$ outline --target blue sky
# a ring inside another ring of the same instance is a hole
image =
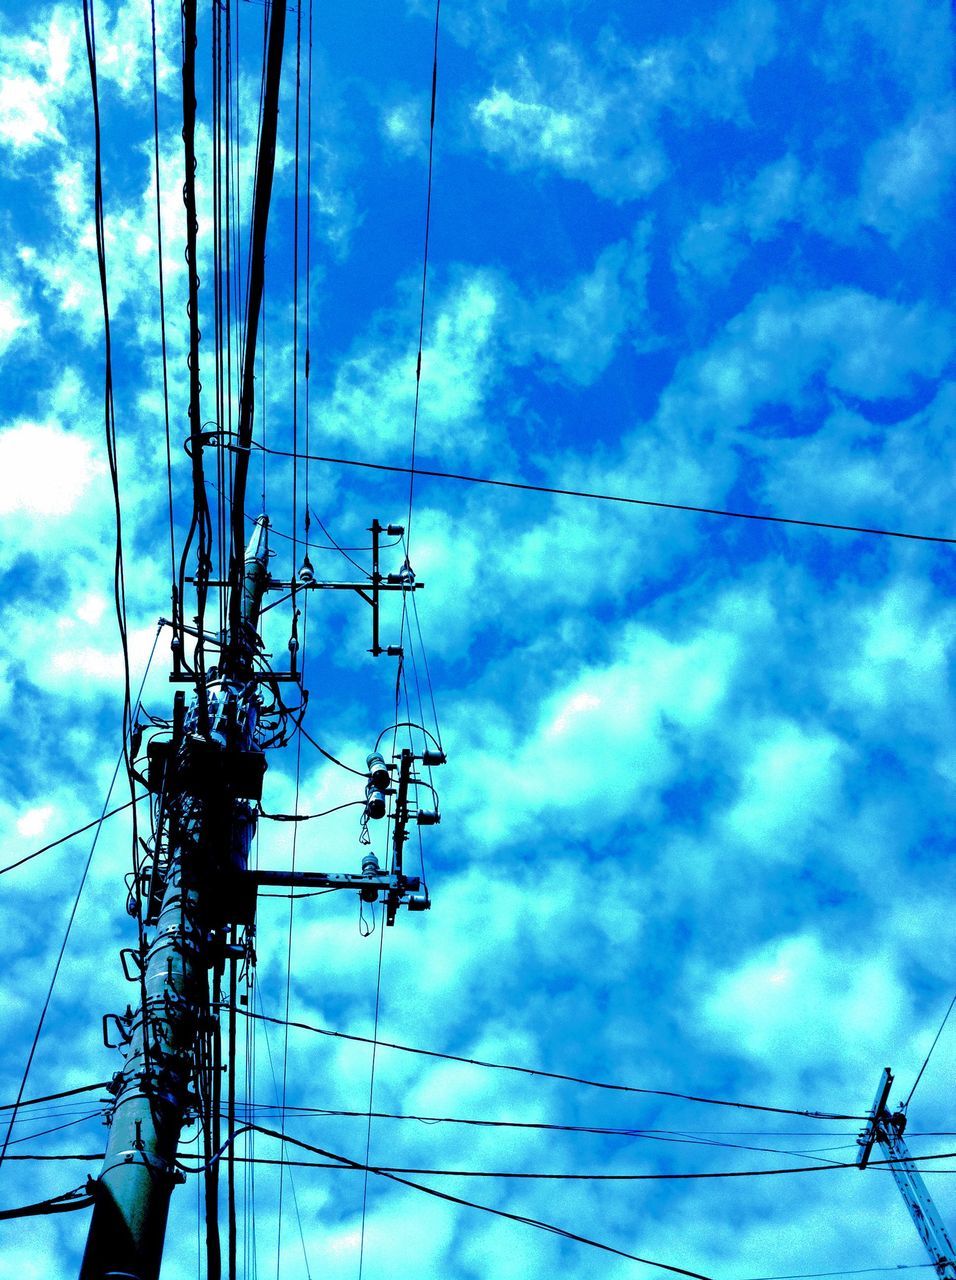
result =
[[[443,824],[425,831],[432,913],[402,918],[384,940],[380,1033],[386,1040],[592,1078],[787,1107],[865,1112],[886,1063],[907,1094],[954,990],[952,548],[419,479],[411,545],[423,632],[449,766],[440,772]],[[422,466],[665,501],[953,536],[953,177],[956,142],[951,16],[943,3],[659,4],[444,2],[418,458]],[[80,6],[40,4],[0,16],[0,228],[0,560],[5,606],[0,645],[4,863],[91,819],[101,808],[120,745],[121,665],[111,600],[112,510],[102,430],[102,332],[92,222],[92,121]],[[316,453],[408,465],[414,395],[434,8],[361,2],[314,14],[310,428]],[[926,1261],[889,1174],[875,1170],[725,1182],[553,1183],[441,1180],[443,1189],[724,1280]],[[162,388],[158,327],[148,4],[97,5],[107,227],[132,660],[137,680],[169,601]],[[380,1051],[376,1110],[648,1129],[852,1159],[855,1127],[613,1094]],[[363,1275],[458,1280],[652,1274],[646,1267],[372,1180]],[[119,1060],[100,1044],[100,1017],[131,999],[116,953],[136,932],[123,908],[130,830],[121,816],[104,826],[30,1078],[27,1096],[107,1078]],[[371,1159],[394,1165],[556,1172],[667,1172],[781,1167],[805,1158],[684,1143],[379,1121]],[[4,1101],[14,1096],[89,845],[82,836],[3,878],[0,915],[7,956],[0,1000]],[[367,606],[344,593],[317,593],[308,616],[309,731],[357,767],[392,717],[395,666],[370,657]],[[379,937],[361,938],[355,905],[342,894],[296,904],[292,1017],[365,1036],[372,1026]],[[160,5],[160,149],[178,538],[188,513],[186,334],[181,187],[178,8]],[[267,277],[265,427],[270,445],[291,447],[293,66],[296,14],[291,14]],[[282,1276],[356,1276],[362,1187],[355,1174],[303,1169],[294,1176],[305,1249],[285,1189]],[[340,543],[364,546],[371,517],[405,522],[407,479],[314,463],[308,501]],[[291,1034],[289,1103],[360,1111],[368,1104],[368,1046]],[[83,1246],[85,1213],[6,1225],[0,1275],[70,1274]],[[952,1141],[917,1134],[949,1128],[956,1039],[946,1031],[909,1110],[914,1151],[948,1150]],[[298,866],[357,868],[361,852],[354,808],[300,829]],[[240,0],[241,167],[251,176],[263,9]],[[284,1000],[287,902],[261,902],[257,943],[263,1007],[278,1017]],[[5,1163],[2,1204],[23,1203],[76,1186],[96,1165]],[[302,746],[300,808],[307,813],[360,797],[356,781]],[[175,1196],[163,1280],[196,1275],[196,1194],[192,1183]],[[203,353],[212,352],[208,93],[199,103]],[[288,1132],[362,1160],[364,1121],[295,1117]],[[276,1266],[276,1181],[267,1167],[257,1173],[259,1266]],[[97,1115],[20,1150],[98,1151],[104,1135]],[[291,532],[289,466],[271,458],[265,503],[279,532]],[[271,755],[264,805],[292,808],[295,748]],[[289,865],[292,829],[261,823],[262,865]],[[169,714],[165,638],[146,687],[147,708]],[[956,1190],[947,1176],[927,1177],[942,1214],[956,1231]],[[282,606],[271,612],[265,641],[282,661],[290,618]],[[256,1100],[273,1101],[265,1041],[258,1036]],[[335,553],[312,553],[322,578],[353,572]],[[274,540],[276,574],[294,571],[288,541]],[[45,1115],[18,1123],[16,1138],[61,1122]],[[382,638],[396,641],[400,611],[385,608]]]

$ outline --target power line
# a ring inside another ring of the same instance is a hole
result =
[[[704,1274],[625,1252],[607,1244],[540,1220],[513,1213],[459,1197],[412,1181],[378,1167],[371,1167],[370,1171],[389,1180],[446,1201],[482,1211],[512,1221],[521,1223],[623,1258],[659,1268],[672,1273],[689,1277],[693,1280],[714,1280]],[[256,1125],[251,1127],[261,1133],[313,1152],[329,1159],[338,1161],[339,1165],[359,1170],[364,1169],[360,1163],[271,1129]]]
[[[57,957],[22,1075],[17,1098],[11,1109],[11,1116],[0,1153],[0,1166],[6,1153],[18,1109],[21,1103],[60,969],[92,863],[110,797],[124,759],[128,760],[126,735],[124,722],[124,737],[122,750],[118,757],[99,821],[93,824],[96,828],[87,859],[80,878]],[[155,652],[161,628],[158,627],[140,685],[136,701],[137,712],[141,702],[142,694]],[[91,52],[91,68],[95,65]],[[86,39],[91,40],[89,32]]]
[[[336,1163],[317,1167],[342,1168],[385,1175],[412,1174],[423,1176],[480,1178],[535,1181],[643,1182],[698,1181],[774,1177],[850,1170],[859,1168],[856,1160],[850,1161],[767,1169],[713,1170],[682,1172],[620,1173],[560,1173],[524,1171],[408,1167],[377,1165],[356,1161],[293,1137],[284,1131],[272,1130],[252,1121],[248,1121],[232,1138],[225,1141],[211,1159],[198,1167],[190,1168],[179,1163],[186,1172],[200,1174],[220,1160],[232,1141],[248,1128],[314,1152]],[[884,1172],[891,1172],[890,1168],[912,1160],[929,1161],[956,1158],[955,1151],[902,1159],[884,1159],[870,1162],[866,1167],[880,1166]]]
[[[408,513],[406,524],[406,564],[408,546],[410,542],[412,521],[417,437],[419,415],[428,261],[432,197],[434,145],[437,91],[439,28],[441,0],[436,0],[435,13],[428,158],[427,177],[427,187],[421,292],[420,317],[416,371],[416,378],[409,474]]]
[[[94,1198],[84,1185],[58,1196],[43,1201],[13,1209],[0,1210],[0,1221],[31,1216],[55,1214],[90,1207],[94,1202]]]
[[[366,778],[367,774],[361,771],[348,766],[324,748],[305,730],[300,720],[298,724],[298,730],[320,753],[324,757],[344,770],[359,777]]]
[[[616,1137],[706,1146],[743,1151],[756,1151],[785,1155],[797,1155],[810,1159],[821,1159],[825,1163],[842,1163],[827,1160],[813,1152],[799,1151],[724,1141],[709,1135],[707,1131],[693,1131],[564,1124],[558,1123],[425,1115],[372,1111],[371,1116],[376,1119],[417,1122],[426,1125],[445,1124],[472,1127],[581,1134],[605,1137]],[[332,1118],[368,1118],[368,1111],[297,1107],[286,1109],[301,1117],[317,1116]],[[246,1104],[247,1114],[262,1114],[275,1109],[269,1104],[254,1104]],[[823,1148],[819,1150],[846,1150],[856,1148],[855,1143]]]
[[[795,1109],[694,1095],[682,1092],[641,1087],[601,1081],[512,1064],[505,1064],[385,1041],[378,1039],[379,1047],[491,1069],[504,1070],[532,1076],[569,1082],[611,1091],[672,1098],[696,1103],[825,1120],[865,1120],[869,1117],[853,1114]],[[332,1038],[372,1044],[371,1038],[332,1030],[292,1020],[289,1026]],[[239,1009],[243,1016],[261,1019],[284,1026],[283,1020],[273,1018],[244,1009]]]
[[[101,1089],[107,1088],[110,1082],[97,1082],[95,1083],[26,1100],[22,1100],[18,1103],[0,1104],[0,1111],[22,1108]]]
[[[370,1074],[365,1153],[365,1165],[363,1185],[359,1259],[359,1280],[361,1280],[363,1272],[368,1190],[368,1165],[370,1153],[373,1113],[372,1106],[373,1102],[378,1039],[383,951],[385,931],[385,905],[384,900],[381,907],[379,931],[380,935],[374,1008],[373,1039],[370,1067]]]
[[[251,1130],[328,1156],[328,1162],[305,1162],[301,1167],[321,1168],[349,1172],[368,1172],[385,1175],[410,1174],[435,1177],[568,1182],[656,1182],[740,1179],[841,1171],[859,1168],[855,1161],[766,1169],[639,1173],[580,1173],[395,1166],[366,1164],[319,1148],[286,1134],[250,1122],[236,1130],[234,1139]],[[66,1161],[103,1158],[104,1153],[32,1153],[8,1154],[8,1160]],[[230,1145],[228,1138],[208,1162],[191,1167],[178,1161],[184,1172],[198,1175],[206,1172],[219,1161]],[[239,1163],[300,1167],[300,1162],[260,1157],[235,1157]],[[893,1172],[888,1166],[900,1165],[900,1160],[871,1161],[866,1168],[881,1167],[880,1172]],[[914,1158],[922,1160],[956,1159],[956,1151]],[[17,1141],[45,1135],[33,1134]],[[933,1171],[956,1173],[956,1169]],[[790,1280],[782,1277],[767,1280]],[[90,1119],[99,1112],[83,1118]]]
[[[956,538],[832,522],[725,509],[639,498],[593,491],[587,491],[422,468],[415,466],[414,475],[515,490],[547,494],[649,508],[678,511],[725,518],[886,537],[947,545],[956,545]],[[309,460],[336,465],[354,467],[382,472],[409,474],[412,468],[403,466],[312,454],[308,454]],[[293,453],[269,447],[264,451],[279,456],[291,457]],[[230,446],[238,452],[243,451],[241,446]],[[266,448],[253,441],[251,447]]]
[[[844,1270],[809,1273],[799,1273],[777,1276],[748,1277],[743,1280],[819,1280],[823,1277],[839,1277],[853,1275],[880,1273],[930,1267],[936,1267],[933,1262],[916,1264],[897,1264],[893,1266],[860,1268]]]
[[[933,1041],[927,1053],[903,1107],[904,1113],[907,1108],[933,1053],[956,1002],[956,994],[954,994]]]
[[[48,851],[95,827],[99,827],[105,820],[131,807],[136,801],[131,800],[103,814],[98,818],[71,832],[53,841],[39,849],[4,867],[0,868],[0,875],[13,870]],[[136,797],[137,800],[143,798],[141,795]]]
[[[260,806],[257,810],[257,816],[268,820],[280,822],[292,822],[296,823],[314,820],[357,805],[366,805],[366,800],[356,800],[342,803],[326,810],[311,814],[274,814],[265,812]]]

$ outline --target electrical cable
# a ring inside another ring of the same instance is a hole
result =
[[[243,525],[255,399],[255,352],[265,280],[266,235],[275,164],[279,93],[286,14],[286,0],[274,0],[268,11],[268,43],[263,72],[264,82],[261,138],[257,160],[250,239],[246,318],[245,347],[242,365],[242,389],[240,399],[237,455],[235,468],[232,522],[232,547],[230,559],[230,597],[229,618],[230,630],[235,635],[240,634],[242,593],[241,583],[244,543]]]
[[[494,1129],[570,1133],[644,1140],[791,1156],[844,1165],[844,1161],[833,1161],[815,1152],[800,1151],[724,1141],[689,1131],[578,1125],[543,1122],[528,1122],[504,1120],[415,1115],[385,1112],[371,1112],[373,1118],[402,1121],[414,1121],[427,1125],[445,1124]],[[366,1118],[370,1112],[297,1107],[290,1109],[299,1117],[317,1116],[343,1118]],[[817,1151],[855,1150],[856,1142],[821,1148]],[[267,1103],[253,1106],[250,1110],[260,1115],[271,1110]]]
[[[117,760],[103,807],[103,812],[98,823],[86,862],[81,875],[65,930],[23,1072],[16,1100],[10,1109],[11,1115],[0,1155],[0,1165],[2,1165],[18,1110],[20,1106],[60,969],[90,869],[109,802],[122,763],[127,756],[127,744],[124,737],[123,748]],[[138,709],[156,648],[161,628],[157,628],[156,633],[137,696],[136,705]]]
[[[307,1274],[307,1280],[311,1280],[311,1275],[294,1180],[290,1174],[290,1184]],[[277,1105],[281,1116],[285,1108],[280,1100],[277,1077],[267,1030],[264,1029],[264,1033],[271,1077]],[[260,987],[256,984],[255,993],[264,1014],[264,1007]],[[255,1134],[255,1129],[246,1125],[238,1130],[236,1136],[248,1130]],[[257,1162],[259,1158],[252,1156],[253,1168]],[[219,1159],[222,1153],[218,1152],[215,1158]],[[253,1189],[253,1205],[254,1203],[254,1187]]]
[[[84,1185],[58,1196],[36,1203],[12,1209],[0,1210],[0,1220],[4,1220],[60,1213],[87,1208],[93,1205],[95,1199],[89,1192],[88,1187]]]
[[[435,726],[439,749],[443,751],[441,743],[441,736],[434,691],[432,683],[418,610],[416,593],[412,591],[412,603],[422,656]]]
[[[439,740],[419,723],[408,720],[409,721],[398,721],[387,726],[380,732],[376,740],[375,746],[375,750],[378,750],[381,740],[389,731],[403,728],[416,729],[420,731],[433,742],[435,746],[441,749]]]
[[[415,466],[414,475],[507,489],[615,503],[641,507],[685,512],[716,517],[886,537],[947,545],[956,545],[956,538],[832,522],[716,508],[550,486],[422,468]],[[410,467],[314,454],[309,454],[310,460],[334,465],[355,467],[382,472],[408,474]],[[270,448],[269,453],[281,456],[290,456],[287,452]],[[231,446],[239,452],[240,446]]]
[[[157,234],[157,257],[159,292],[162,370],[169,527],[171,584],[175,589],[176,573],[170,424],[164,278],[159,140],[157,49],[155,0],[150,0],[152,69],[155,194]],[[175,617],[175,601],[173,608]]]
[[[512,1221],[527,1225],[626,1259],[657,1267],[672,1273],[689,1277],[693,1280],[714,1280],[700,1273],[623,1251],[606,1244],[543,1221],[520,1215],[469,1200],[417,1183],[374,1166],[370,1171],[389,1180],[451,1203],[479,1210]],[[361,1165],[348,1158],[257,1125],[256,1131],[337,1161],[344,1166],[361,1169]]]
[[[956,994],[954,994],[937,1032],[920,1068],[913,1085],[902,1107],[903,1112],[905,1113],[938,1042],[956,1002]]]
[[[434,144],[437,92],[439,25],[441,0],[436,0],[434,30],[433,63],[432,72],[426,204],[419,327],[410,465],[409,469],[408,514],[406,525],[406,550],[410,544],[412,520],[418,422],[419,416],[425,311],[432,197]]]
[[[300,719],[297,725],[298,730],[320,753],[324,757],[344,770],[362,778],[367,780],[367,773],[363,771],[353,768],[344,763],[324,748],[307,732],[302,724]]]
[[[866,1121],[869,1117],[856,1114],[788,1108],[694,1095],[677,1091],[648,1088],[594,1080],[587,1078],[511,1064],[505,1064],[390,1042],[378,1040],[378,1046],[398,1051],[490,1069],[503,1070],[540,1078],[579,1084],[604,1090],[650,1096],[667,1097],[702,1104],[824,1120],[843,1120]],[[370,1038],[336,1031],[293,1020],[289,1026],[327,1037],[371,1044]],[[283,1021],[247,1010],[240,1010],[244,1017],[263,1019],[282,1026]]]
[[[0,1111],[19,1108],[20,1109],[30,1106],[77,1095],[79,1094],[108,1088],[110,1082],[104,1081],[82,1086],[67,1090],[41,1096],[31,1099],[23,1100],[18,1104],[12,1103],[0,1104]]]
[[[60,1124],[27,1134],[11,1140],[8,1145],[13,1146],[37,1138],[44,1137],[85,1122],[91,1119],[101,1118],[103,1114],[101,1110],[87,1112],[79,1116],[70,1119]]]
[[[936,1263],[929,1262],[917,1264],[897,1264],[893,1266],[857,1268],[846,1270],[756,1277],[747,1277],[743,1280],[821,1280],[825,1277],[839,1277],[853,1275],[880,1273],[913,1269],[921,1269],[929,1267],[935,1267]]]
[[[324,817],[344,809],[360,805],[364,806],[366,802],[362,800],[356,800],[342,803],[327,810],[312,814],[274,814],[265,812],[261,807],[257,809],[257,816],[271,821],[300,823]]]
[[[46,852],[101,824],[109,818],[132,807],[135,801],[131,800],[112,809],[81,827],[51,842],[39,849],[6,866],[0,868],[0,875],[4,874],[17,868]],[[142,799],[145,793],[141,793],[136,799]]]
[[[374,1012],[372,1052],[371,1057],[365,1157],[365,1166],[363,1184],[359,1258],[359,1280],[363,1274],[368,1185],[368,1164],[370,1153],[376,1061],[380,1005],[382,964],[385,929],[385,901],[381,906],[379,931],[380,935]]]

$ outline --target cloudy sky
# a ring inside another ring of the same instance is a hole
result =
[[[956,630],[952,546],[704,516],[419,478],[409,548],[447,767],[437,773],[443,821],[423,834],[433,911],[400,919],[383,944],[379,1035],[397,1043],[594,1079],[786,1108],[865,1113],[886,1064],[907,1095],[956,987],[951,644]],[[953,537],[953,175],[956,146],[951,14],[934,0],[599,4],[570,0],[444,0],[417,460],[423,467],[675,503]],[[39,3],[0,17],[0,363],[0,552],[5,618],[0,636],[4,865],[92,819],[101,811],[120,747],[122,668],[111,595],[113,519],[102,419],[103,335],[92,218],[92,113],[80,5]],[[312,452],[405,467],[410,452],[422,267],[434,7],[362,0],[313,11],[311,193],[299,200],[299,444],[303,446],[306,296]],[[854,1158],[856,1125],[609,1092],[380,1049],[376,1060],[375,1111],[657,1131],[640,1137],[377,1120],[370,1158],[387,1166],[545,1173],[682,1173],[775,1168]],[[721,1280],[927,1262],[889,1173],[876,1169],[723,1181],[586,1182],[421,1177],[431,1186]],[[157,272],[149,4],[96,5],[120,469],[133,674],[138,683],[170,596]],[[449,1280],[654,1275],[658,1270],[372,1178],[362,1275]],[[116,954],[136,938],[124,905],[131,830],[125,814],[104,824],[24,1096],[106,1080],[120,1062],[101,1042],[101,1017],[133,999]],[[88,853],[89,833],[3,876],[2,1101],[14,1099]],[[394,717],[395,661],[371,658],[368,607],[355,595],[322,591],[310,600],[306,652],[310,734],[355,768]],[[256,1167],[256,1218],[240,1234],[244,1276],[277,1267],[285,1277],[358,1276],[362,1176],[302,1167],[278,1217],[277,1170]],[[290,1016],[358,1036],[372,1031],[380,935],[363,938],[353,899],[336,894],[295,904]],[[179,8],[157,5],[161,183],[177,545],[189,515]],[[301,19],[306,85],[309,11],[289,15],[256,436],[283,450],[292,444],[295,49]],[[364,548],[371,518],[407,523],[408,477],[319,463],[298,470],[299,536],[305,499],[338,543]],[[370,1048],[295,1031],[288,1041],[288,1102],[297,1107],[368,1110]],[[4,1224],[0,1276],[70,1275],[82,1252],[86,1213]],[[98,1094],[22,1113],[10,1153],[96,1153],[105,1142]],[[199,184],[205,419],[213,420],[210,18],[200,24]],[[241,235],[246,235],[262,52],[263,5],[235,0]],[[908,1110],[914,1152],[949,1151],[956,1048],[956,1026],[945,1032]],[[355,807],[299,829],[297,866],[357,870],[362,853]],[[289,902],[264,899],[257,923],[261,1009],[284,1011]],[[0,1204],[19,1205],[80,1185],[96,1162],[5,1161]],[[299,807],[309,813],[361,798],[361,782],[301,744]],[[175,1193],[163,1280],[197,1275],[197,1180]],[[364,1161],[365,1120],[289,1114],[290,1135]],[[281,1087],[282,1029],[257,1027],[254,1101],[269,1108]],[[290,463],[269,458],[264,503],[280,535],[293,532]],[[271,754],[263,806],[292,810],[296,746]],[[417,628],[407,666],[410,711],[435,729]],[[145,707],[169,715],[167,631],[146,684]],[[288,867],[293,828],[261,822],[261,864]],[[943,1160],[926,1180],[954,1231],[956,1191]],[[266,644],[284,664],[291,617],[285,604],[268,614]],[[317,545],[310,555],[322,579],[354,577],[346,559]],[[295,572],[290,541],[274,538],[276,577]],[[399,641],[400,606],[383,606],[383,641]],[[278,1143],[257,1138],[256,1156],[277,1158]],[[261,504],[258,456],[247,507]]]

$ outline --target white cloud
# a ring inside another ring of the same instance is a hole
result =
[[[427,118],[423,113],[421,101],[415,99],[394,103],[382,112],[381,129],[387,141],[401,156],[408,157],[419,155],[425,150]]]
[[[599,813],[602,821],[647,822],[659,814],[662,792],[679,771],[682,751],[692,735],[700,750],[704,735],[721,709],[737,656],[732,639],[717,632],[676,643],[645,627],[631,625],[623,632],[613,662],[584,669],[541,701],[527,735],[515,741],[513,724],[498,729],[481,714],[468,717],[481,726],[481,761],[474,770],[484,802],[475,809],[468,825],[483,843],[522,836],[530,823],[577,831],[590,829]],[[499,809],[490,799],[495,795],[509,795],[508,807]]]
[[[473,272],[460,277],[431,312],[422,359],[423,434],[441,432],[448,446],[448,461],[473,456],[482,449],[486,434],[479,417],[487,385],[495,375],[493,356],[495,331],[500,301],[499,283],[485,272]],[[404,445],[409,438],[414,404],[417,321],[410,305],[400,314],[394,311],[380,314],[378,323],[381,333],[360,343],[338,367],[332,392],[321,410],[324,431],[333,439],[350,439],[363,448],[372,440],[379,446]]]
[[[494,84],[472,107],[471,116],[484,147],[517,168],[539,164],[553,168],[565,176],[585,182],[599,195],[619,202],[648,196],[665,178],[672,167],[659,138],[659,122],[666,112],[682,125],[699,124],[702,117],[747,121],[745,86],[755,70],[775,53],[775,10],[759,0],[732,6],[682,41],[671,40],[637,49],[627,46],[608,30],[602,31],[594,48],[586,51],[568,42],[550,42],[533,59],[524,52],[517,53],[508,72],[498,74]]]
[[[507,88],[496,84],[473,108],[472,114],[485,148],[519,167],[540,163],[552,166],[566,177],[587,181],[598,193],[617,200],[633,199],[652,191],[665,176],[667,165],[659,144],[645,129],[637,131],[632,109],[623,129],[616,118],[621,108],[622,89],[613,94],[601,87],[575,49],[557,45],[549,50],[548,65],[540,79],[523,56],[519,57]]]
[[[41,835],[45,831],[54,812],[53,805],[44,805],[29,809],[16,820],[16,827],[19,834],[25,837],[33,837]]]
[[[760,850],[768,859],[801,862],[806,855],[809,835],[831,832],[841,808],[839,790],[842,773],[843,744],[833,734],[803,731],[796,725],[777,722],[769,736],[758,738],[742,771],[739,799],[721,817],[721,824],[731,839]]]
[[[79,20],[63,8],[54,10],[45,29],[38,22],[30,36],[15,37],[0,34],[0,60],[6,72],[0,76],[0,139],[18,154],[49,142],[64,142],[64,107],[77,91],[70,79],[82,39]]]
[[[31,312],[25,309],[21,292],[7,280],[0,279],[0,357],[2,357],[18,338],[28,336],[28,332],[37,322],[37,317]]]
[[[890,423],[876,424],[859,412],[840,406],[824,416],[814,434],[787,440],[776,439],[765,448],[766,466],[762,486],[771,509],[822,513],[841,522],[952,536],[947,474],[950,462],[956,466],[956,448],[949,428],[956,403],[956,385],[946,382],[926,408]],[[935,458],[937,465],[928,469],[928,459]]]
[[[780,1062],[787,1062],[787,1074],[833,1068],[831,1047],[838,1042],[845,1067],[876,1062],[895,1045],[903,1029],[908,1000],[891,959],[864,946],[859,954],[828,944],[811,932],[772,941],[717,978],[700,1004],[706,1030],[724,1044],[769,1069],[778,1070]],[[873,1017],[874,1009],[880,1009],[880,1018]]]
[[[725,201],[706,204],[684,228],[673,254],[673,260],[686,293],[694,297],[698,285],[692,272],[716,283],[732,272],[747,255],[751,247],[774,239],[783,234],[787,223],[798,222],[803,226],[822,231],[832,238],[845,238],[844,205],[828,190],[821,174],[811,171],[791,151],[759,169],[746,183],[736,178]]]
[[[759,405],[780,401],[796,407],[806,383],[814,374],[824,373],[830,385],[841,392],[867,399],[905,395],[912,389],[915,378],[937,376],[948,357],[954,328],[948,317],[921,303],[908,306],[855,289],[837,288],[801,296],[790,290],[771,290],[755,297],[748,307],[728,324],[723,335],[694,363],[699,389],[726,415],[724,420],[743,424]]]
[[[947,193],[951,193],[956,154],[956,108],[951,99],[944,104],[926,107],[872,146],[864,159],[859,198],[859,215],[862,221],[887,235],[894,244],[915,233],[928,221],[940,213]]]
[[[573,382],[586,386],[597,379],[610,362],[626,332],[636,333],[646,330],[644,287],[649,264],[647,245],[648,227],[639,227],[631,241],[620,242],[603,249],[591,271],[585,271],[556,291],[527,296],[514,295],[505,331],[506,339],[518,361],[538,357],[556,366]]]
[[[85,437],[50,423],[23,422],[0,430],[0,472],[5,477],[0,493],[0,515],[23,513],[36,516],[64,516],[75,510],[94,478],[103,473],[104,466]]]

